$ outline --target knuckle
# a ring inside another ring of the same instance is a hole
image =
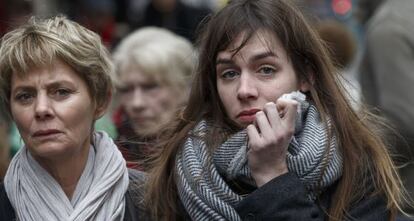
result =
[[[287,129],[285,133],[285,136],[289,138],[294,135],[294,128],[293,127],[288,129]]]
[[[264,109],[267,110],[271,110],[276,108],[276,104],[273,102],[269,102],[265,104]]]

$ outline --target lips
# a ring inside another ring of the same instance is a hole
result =
[[[44,137],[48,136],[63,133],[59,130],[53,129],[49,129],[45,130],[39,130],[34,133],[33,132],[33,137]]]
[[[245,110],[239,113],[236,117],[241,123],[251,123],[255,120],[256,116],[254,115],[261,109],[257,109],[255,108],[253,109]]]

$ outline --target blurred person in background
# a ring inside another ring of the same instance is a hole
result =
[[[132,31],[145,26],[156,26],[165,28],[177,34],[186,38],[191,41],[194,41],[196,33],[196,29],[201,20],[211,12],[211,9],[207,7],[195,7],[185,3],[180,0],[153,0],[147,1],[147,4],[133,1],[125,1],[125,0],[117,3],[125,8],[119,8],[117,15],[119,22],[123,22],[127,23],[131,31]],[[135,12],[129,12],[133,8]]]
[[[356,53],[356,49],[357,43],[355,38],[350,30],[343,24],[337,21],[333,20],[324,20],[316,23],[316,28],[320,36],[325,43],[331,54],[333,62],[337,67],[339,71],[340,76],[338,76],[343,87],[348,95],[350,103],[355,110],[359,109],[360,103],[361,92],[359,83],[355,73],[351,69],[351,65],[353,62]]]
[[[145,169],[144,161],[152,151],[156,143],[156,138],[165,123],[173,118],[179,106],[183,105],[186,101],[189,87],[189,81],[192,74],[195,61],[194,56],[195,51],[189,41],[163,28],[151,27],[146,27],[133,32],[120,42],[113,55],[116,69],[116,79],[118,91],[118,101],[119,107],[114,116],[114,121],[117,125],[119,136],[117,140],[128,162],[135,161],[136,163],[131,165],[138,169]]]
[[[92,124],[104,114],[111,99],[113,85],[111,78],[113,67],[109,54],[98,35],[74,22],[60,16],[49,19],[41,20],[33,18],[24,25],[4,35],[0,48],[0,92],[7,109],[15,122],[25,144],[13,158],[0,189],[0,220],[131,220],[135,215],[130,188],[130,180],[135,172],[128,172],[125,161],[117,147],[105,132],[94,131]]]
[[[9,138],[10,124],[10,120],[3,102],[0,101],[0,181],[2,181],[7,169],[9,163],[10,157],[10,147]]]
[[[366,33],[365,50],[359,71],[360,75],[360,82],[364,100],[370,105],[375,108],[393,124],[398,132],[403,137],[397,136],[391,141],[394,146],[391,151],[394,152],[397,164],[401,166],[400,173],[405,186],[409,192],[411,198],[414,198],[414,98],[412,90],[414,83],[414,0],[387,0],[378,9],[372,18],[369,20]],[[414,214],[414,204],[407,211]]]
[[[357,8],[356,17],[363,26],[365,27],[365,26],[369,20],[374,14],[374,13],[377,9],[385,0],[358,0],[357,3]]]

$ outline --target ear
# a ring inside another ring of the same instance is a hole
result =
[[[308,71],[306,77],[302,77],[300,80],[299,85],[299,90],[302,92],[309,92],[312,87],[314,83],[314,79],[315,79],[313,71]]]
[[[95,115],[94,119],[96,120],[100,118],[105,114],[108,107],[111,102],[112,98],[112,91],[109,91],[107,94],[107,98],[105,102],[104,102],[98,106],[97,107],[95,111]]]

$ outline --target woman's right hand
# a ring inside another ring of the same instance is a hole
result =
[[[252,124],[247,127],[247,132],[249,139],[249,149],[247,153],[248,160],[248,164],[251,170],[252,175],[258,187],[283,174],[288,172],[286,159],[288,147],[294,133],[298,102],[294,100],[279,98],[276,102],[276,104],[272,102],[265,104],[263,110],[256,113],[255,125]]]

